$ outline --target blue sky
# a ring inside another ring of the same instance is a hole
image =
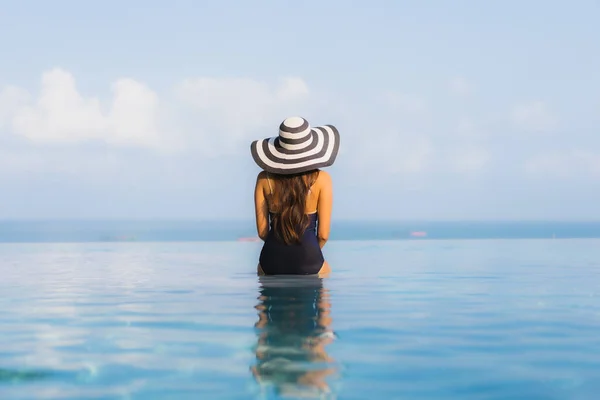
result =
[[[258,170],[248,152],[250,140],[275,135],[280,121],[291,115],[302,115],[314,125],[332,123],[341,131],[342,144],[337,163],[330,169],[335,185],[335,217],[341,219],[600,219],[600,177],[600,11],[598,1],[371,1],[359,6],[342,1],[222,1],[218,2],[182,1],[15,1],[0,0],[0,218],[252,218],[252,188]]]

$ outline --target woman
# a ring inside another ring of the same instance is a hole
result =
[[[278,136],[252,142],[251,151],[254,160],[263,170],[257,177],[255,189],[255,215],[258,235],[264,242],[259,261],[258,273],[268,275],[292,274],[301,275],[328,274],[331,270],[322,253],[322,249],[329,237],[332,203],[332,183],[329,174],[319,169],[332,165],[336,158],[339,147],[339,134],[336,128],[330,125],[310,128],[309,122],[300,117],[290,117],[281,123]]]

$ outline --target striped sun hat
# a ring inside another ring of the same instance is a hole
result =
[[[333,165],[338,152],[340,140],[338,131],[333,125],[327,125],[316,127],[311,127],[306,119],[299,117],[291,117],[286,119],[280,124],[278,136],[251,142],[251,151],[254,161],[265,171],[277,174],[296,174]]]

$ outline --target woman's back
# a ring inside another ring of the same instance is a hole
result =
[[[305,214],[311,214],[318,212],[318,201],[321,188],[323,184],[323,180],[322,176],[327,172],[317,170],[314,172],[314,176],[310,176],[306,178],[307,183],[307,194],[305,197]],[[263,171],[258,175],[263,174],[266,181],[268,189],[265,197],[268,206],[269,212],[273,214],[277,213],[278,208],[276,192],[278,188],[278,179],[276,179],[274,175]]]
[[[260,257],[260,264],[264,273],[271,275],[288,274],[317,274],[321,269],[324,263],[324,259],[321,249],[325,242],[328,234],[331,208],[331,181],[329,175],[325,172],[317,170],[298,176],[292,177],[280,176],[263,172],[259,174],[257,182],[257,191],[262,192],[262,196],[258,193],[258,198],[264,198],[262,210],[267,213],[269,224],[264,238],[265,242]],[[293,219],[297,222],[293,225],[286,225],[284,218]],[[293,233],[285,232],[295,229]],[[295,213],[299,215],[289,215]]]

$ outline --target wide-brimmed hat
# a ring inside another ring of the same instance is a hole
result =
[[[251,151],[254,161],[265,171],[278,174],[295,174],[329,166],[334,163],[339,149],[340,140],[338,131],[333,125],[326,125],[315,127],[311,127],[307,120],[301,117],[291,117],[286,119],[280,124],[278,136],[251,142]]]

